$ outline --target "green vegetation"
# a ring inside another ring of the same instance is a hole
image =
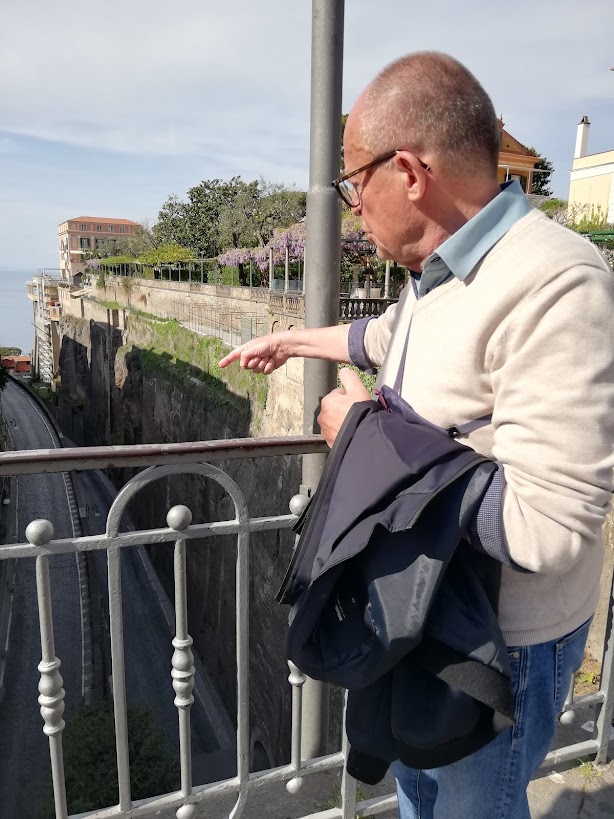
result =
[[[14,356],[21,355],[22,351],[20,348],[14,347],[0,347],[0,356]],[[6,372],[3,367],[0,367],[0,391],[2,391],[6,386],[8,382],[8,377]]]
[[[202,336],[185,328],[176,319],[152,321],[149,317],[142,317],[138,311],[131,312],[131,324],[138,336],[151,338],[151,342],[138,345],[143,375],[148,378],[162,376],[181,381],[186,390],[196,386],[198,382],[207,385],[207,400],[215,406],[231,405],[245,408],[245,403],[236,401],[235,396],[252,399],[250,403],[261,409],[265,408],[268,391],[268,381],[267,376],[246,371],[235,365],[223,370],[219,368],[218,363],[228,350],[220,339]]]
[[[337,369],[347,368],[355,372],[359,377],[361,381],[366,388],[372,395],[375,388],[376,375],[371,375],[364,372],[352,365],[344,364],[339,364]],[[338,379],[338,386],[342,385]]]
[[[111,310],[126,309],[116,301],[99,299],[90,298],[89,300],[97,303],[103,306],[107,309]]]
[[[153,233],[157,240],[164,243],[173,243],[189,249],[200,258],[210,258],[218,255],[223,249],[247,246],[263,246],[272,238],[274,229],[288,226],[300,220],[305,215],[306,193],[260,179],[245,183],[239,176],[228,180],[214,179],[206,180],[187,190],[187,202],[172,194],[161,208]]]
[[[111,707],[101,701],[91,705],[83,706],[66,725],[63,742],[67,797],[69,813],[79,813],[116,804],[119,800],[113,714]],[[128,737],[132,798],[138,800],[174,790],[178,785],[179,768],[176,758],[167,749],[164,737],[151,712],[141,707],[128,708]],[[51,798],[48,804],[42,807],[38,815],[39,819],[52,819],[55,815]]]
[[[607,222],[607,215],[599,205],[590,207],[573,204],[570,208],[567,201],[559,199],[552,199],[543,203],[539,208],[555,221],[577,232],[585,234],[603,231],[614,230],[614,226]]]
[[[607,221],[607,213],[603,211],[600,205],[589,208],[580,208],[572,206],[570,216],[572,222],[575,230],[582,233],[587,233],[599,231],[605,231],[613,227]]]
[[[342,803],[341,790],[340,786],[336,784],[333,789],[333,792],[330,798],[325,802],[318,805],[319,810],[325,810],[329,809],[340,808]],[[362,802],[369,798],[367,793],[361,783],[357,783],[356,788],[356,803]],[[374,815],[364,816],[364,819],[375,819]]]
[[[30,384],[30,388],[34,391],[39,398],[43,400],[52,400],[54,397],[54,393],[52,389],[46,384],[37,380],[32,380]]]
[[[561,210],[567,210],[568,202],[564,200],[556,198],[551,198],[541,204],[539,209],[546,213],[546,214],[550,216],[554,213]]]
[[[175,242],[160,245],[136,256],[126,254],[109,256],[104,259],[104,265],[109,266],[126,265],[137,264],[149,266],[181,262],[188,262],[194,260],[194,252],[181,246]]]
[[[540,195],[550,196],[553,192],[550,188],[551,177],[554,170],[554,165],[546,158],[541,156],[535,148],[531,147],[527,149],[528,154],[539,158],[535,166],[536,173],[533,175],[531,194]]]
[[[584,781],[584,787],[585,791],[589,787],[591,782],[597,778],[603,776],[603,773],[597,768],[592,760],[587,758],[580,758],[577,760],[579,773]]]

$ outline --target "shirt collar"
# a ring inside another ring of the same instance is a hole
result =
[[[514,224],[533,209],[517,180],[502,184],[500,193],[464,225],[437,248],[424,262],[423,274],[432,273],[439,279],[444,269],[450,272],[463,281],[471,272],[480,260],[509,230]]]

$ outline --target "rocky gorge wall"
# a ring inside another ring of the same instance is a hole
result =
[[[64,433],[81,445],[159,443],[270,435],[302,433],[302,369],[296,360],[267,379],[232,367],[221,372],[216,364],[224,350],[221,341],[192,334],[176,321],[156,321],[128,314],[124,329],[103,321],[70,316],[61,320],[60,387],[57,396],[56,414]],[[274,595],[281,582],[294,543],[291,533],[270,532],[251,536],[250,625],[251,727],[274,765],[287,759],[290,732],[290,691],[285,652],[287,610],[274,602]],[[230,536],[190,541],[187,549],[189,624],[195,651],[200,655],[231,717],[236,713],[235,622],[235,542]],[[155,482],[135,498],[129,512],[138,529],[163,526],[168,509],[179,502],[191,507],[194,523],[235,517],[228,497],[213,483],[197,476],[181,475]],[[299,491],[300,459],[289,457],[236,460],[217,464],[236,481],[247,499],[250,516],[288,514],[288,500]],[[152,547],[151,557],[163,583],[172,599],[173,546]],[[133,474],[132,470],[114,470],[111,477],[119,487]]]

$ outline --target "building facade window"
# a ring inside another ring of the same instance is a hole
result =
[[[89,249],[90,247],[90,242],[89,238],[85,237],[80,237],[80,248],[83,249]]]
[[[102,232],[102,225],[97,225],[96,227],[96,231],[98,232]]]
[[[109,233],[112,233],[113,231],[113,226],[108,226],[107,230],[108,230]]]
[[[82,223],[80,227],[81,230],[87,230],[88,228],[87,224],[83,223]]]
[[[119,227],[119,231],[120,233],[124,233],[126,232],[126,228],[122,226]]]

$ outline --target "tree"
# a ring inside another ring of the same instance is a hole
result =
[[[287,227],[304,218],[306,206],[306,194],[293,188],[263,180],[246,182],[237,176],[226,181],[218,179],[206,180],[187,191],[188,202],[183,202],[175,196],[170,197],[160,211],[158,224],[154,227],[153,232],[157,240],[165,244],[175,243],[191,250],[196,257],[209,258],[219,255],[221,251],[233,248],[263,246],[272,238],[275,230]],[[242,284],[247,284],[243,261],[239,266],[239,276]]]
[[[106,237],[90,254],[92,258],[105,258],[118,256],[135,258],[157,247],[161,243],[146,222],[138,225],[131,234],[120,235],[111,239]]]
[[[552,196],[552,191],[550,188],[551,176],[554,170],[554,165],[546,158],[541,156],[533,147],[527,149],[528,154],[535,157],[539,157],[539,161],[536,163],[535,168],[538,172],[533,177],[531,193],[546,196]]]
[[[16,356],[22,354],[22,349],[15,347],[0,347],[0,356]],[[3,366],[0,366],[0,391],[2,391],[6,386],[8,382],[8,377],[6,371]]]
[[[273,236],[275,230],[285,228],[304,219],[306,212],[306,193],[295,188],[289,188],[281,184],[273,183],[261,179],[259,183],[260,198],[254,216],[254,229],[256,237],[256,244],[262,246],[268,243]]]
[[[176,243],[182,246],[189,246],[189,238],[187,226],[187,204],[181,201],[176,194],[172,194],[163,205],[158,216],[158,221],[153,230],[153,234],[158,242],[164,244]]]
[[[186,210],[188,238],[187,246],[195,252],[200,258],[209,258],[217,255],[222,250],[219,233],[219,222],[221,213],[225,207],[232,206],[238,193],[244,189],[245,183],[238,176],[226,181],[218,179],[205,180],[198,185],[188,190],[189,203]]]

